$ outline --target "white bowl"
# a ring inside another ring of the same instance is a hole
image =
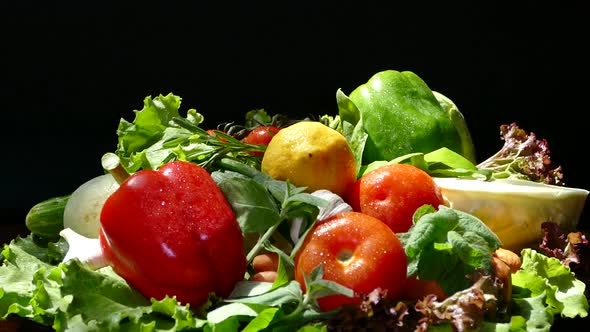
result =
[[[434,178],[435,182],[440,188],[449,207],[469,213],[479,218],[495,232],[502,242],[504,248],[519,252],[522,248],[530,246],[541,240],[543,236],[542,223],[546,221],[556,222],[564,231],[573,230],[577,226],[587,197],[590,191],[583,189],[550,185],[522,180],[497,180],[489,181],[449,178]]]

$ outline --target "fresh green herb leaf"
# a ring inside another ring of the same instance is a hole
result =
[[[232,318],[239,317],[255,317],[261,312],[267,308],[267,306],[261,305],[252,304],[248,304],[236,302],[237,303],[233,303],[225,304],[217,308],[212,310],[207,313],[207,319],[208,323],[213,324],[219,324],[223,322],[227,321]]]
[[[277,272],[277,277],[273,283],[272,288],[280,287],[288,283],[292,280],[294,280],[295,270],[295,264],[292,258],[290,257],[283,251],[268,243],[265,247],[267,251],[276,253],[278,255],[279,261]]]
[[[245,332],[253,332],[262,331],[271,326],[272,322],[279,320],[283,315],[283,311],[278,307],[272,307],[266,309],[262,311],[252,320],[248,324],[242,331]]]
[[[235,213],[239,224],[244,234],[256,232],[257,233],[264,233],[267,229],[280,222],[281,218],[278,205],[272,196],[265,187],[254,180],[230,171],[223,172],[219,171],[215,171],[211,175],[218,186],[223,192]]]
[[[255,109],[257,110],[252,110],[247,112],[245,116],[245,124],[244,124],[246,128],[254,128],[258,126],[263,125],[270,124],[272,120],[271,116],[263,109]]]
[[[199,126],[205,118],[194,109],[189,109],[185,117],[181,116],[179,112],[181,98],[172,94],[165,96],[161,95],[155,98],[146,97],[144,101],[144,108],[139,111],[134,111],[136,116],[132,123],[121,118],[117,133],[118,137],[118,143],[116,154],[120,157],[122,164],[129,173],[133,173],[141,169],[157,169],[165,163],[175,160],[182,160],[194,162],[210,171],[214,171],[218,166],[217,161],[223,158],[235,159],[245,164],[259,166],[261,159],[248,152],[261,150],[259,146],[244,143],[230,135],[220,132],[215,135],[210,135]]]
[[[236,303],[255,304],[270,306],[277,306],[292,302],[300,302],[303,300],[303,296],[300,285],[294,279],[290,282],[283,286],[258,295],[227,299],[228,302]]]
[[[403,244],[408,260],[408,276],[416,274],[419,278],[430,279],[436,279],[447,294],[451,294],[467,287],[470,283],[466,276],[479,269],[491,274],[491,265],[492,253],[502,245],[496,235],[480,220],[469,214],[440,205],[437,212],[429,213],[420,212],[420,217],[412,226],[407,233],[400,233],[399,237]]]
[[[341,285],[331,281],[323,279],[323,265],[319,265],[312,270],[310,275],[304,276],[304,278],[306,285],[306,296],[315,299],[322,297],[334,295],[343,295],[348,297],[352,297],[355,295],[353,290]]]

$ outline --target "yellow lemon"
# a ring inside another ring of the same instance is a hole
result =
[[[320,189],[326,189],[341,196],[356,179],[356,161],[346,138],[339,132],[316,121],[300,121],[281,130],[275,135],[268,145],[261,164],[261,170],[275,179],[288,181],[298,187],[307,187],[307,191],[311,192]]]

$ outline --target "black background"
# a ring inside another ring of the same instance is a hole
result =
[[[89,2],[1,1],[0,6],[0,124],[2,131],[0,149],[0,243],[24,232],[24,218],[28,209],[41,200],[70,193],[85,181],[101,173],[100,156],[116,148],[116,130],[120,117],[133,120],[133,110],[141,110],[144,97],[172,92],[183,98],[182,109],[195,108],[206,117],[206,127],[222,122],[242,120],[245,112],[257,108],[298,117],[336,112],[335,92],[340,88],[347,94],[379,71],[387,69],[415,71],[431,88],[453,99],[467,119],[480,161],[500,148],[499,125],[513,122],[549,141],[553,162],[563,166],[568,186],[590,189],[586,168],[588,92],[588,16],[580,1],[430,1],[367,1],[327,3],[322,1],[260,2],[193,1],[192,6],[175,2]],[[589,207],[582,216],[581,226],[590,227]]]
[[[389,69],[414,71],[433,89],[453,99],[467,119],[480,161],[500,148],[499,125],[514,122],[548,140],[554,162],[563,166],[567,186],[590,188],[583,159],[586,149],[587,76],[581,72],[587,68],[587,16],[580,2],[558,1],[544,3],[539,1],[426,3],[391,2],[387,7],[370,1],[353,3],[295,2],[276,4],[253,2],[200,2],[191,6],[171,2],[130,4],[95,2],[46,4],[22,1],[17,4],[0,4],[2,137],[0,171],[2,177],[1,224],[21,224],[28,209],[41,200],[70,193],[83,182],[101,173],[100,156],[116,148],[116,130],[120,117],[133,120],[133,110],[141,110],[144,97],[172,92],[182,97],[182,109],[195,108],[205,116],[207,127],[225,121],[242,121],[244,113],[254,108],[301,117],[313,114],[337,113],[335,94],[340,87],[347,94],[378,71]]]

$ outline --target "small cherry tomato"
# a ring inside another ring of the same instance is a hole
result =
[[[369,172],[356,181],[346,195],[346,202],[350,204],[354,211],[365,213],[383,221],[396,233],[405,232],[413,225],[413,213],[424,204],[431,204],[436,210],[444,201],[441,191],[429,174],[413,165],[405,164],[389,164]]]
[[[316,223],[305,239],[295,258],[295,277],[305,292],[304,275],[309,275],[319,264],[323,265],[323,279],[334,281],[353,290],[357,295],[369,293],[375,289],[380,288],[387,291],[388,298],[396,298],[400,292],[406,278],[407,266],[407,259],[400,240],[390,228],[378,219],[361,213],[349,211],[340,213],[322,221]],[[345,304],[360,303],[360,296],[348,297],[341,295],[333,295],[319,298],[318,303],[323,311],[333,310]]]
[[[244,143],[260,145],[268,145],[272,138],[279,132],[280,128],[275,126],[259,126],[250,131],[246,137],[242,140]],[[264,153],[260,151],[253,151],[252,153],[255,155],[261,155]]]
[[[205,131],[211,136],[218,136],[221,141],[223,142],[227,142],[227,140],[226,139],[222,137],[217,135],[217,133],[223,132],[222,131],[213,129],[209,129]]]

